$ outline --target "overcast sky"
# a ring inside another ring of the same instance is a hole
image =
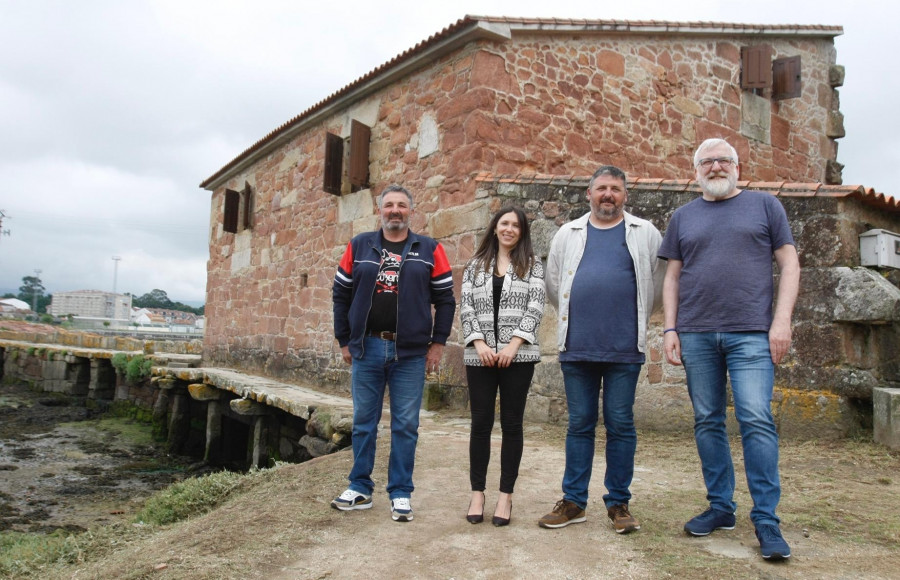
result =
[[[23,277],[38,274],[48,292],[88,289],[113,290],[140,295],[159,287],[180,302],[205,301],[210,194],[197,185],[271,130],[371,70],[466,15],[843,25],[844,35],[836,39],[837,63],[846,66],[846,79],[839,96],[848,136],[840,140],[838,161],[844,164],[844,184],[861,184],[893,196],[900,195],[900,82],[895,61],[897,9],[893,2],[793,1],[631,0],[627,2],[496,0],[357,2],[181,0],[0,0],[0,209],[5,213],[0,236],[0,293],[17,292]]]

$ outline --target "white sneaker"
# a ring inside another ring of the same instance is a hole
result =
[[[414,520],[409,498],[396,498],[391,500],[392,518],[394,521],[407,522]]]
[[[368,509],[372,507],[372,501],[371,496],[353,490],[349,488],[331,502],[331,506],[342,511],[357,510]]]

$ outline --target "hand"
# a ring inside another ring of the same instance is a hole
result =
[[[349,346],[341,346],[341,352],[343,360],[346,364],[352,365],[352,357],[349,350]]]
[[[790,323],[785,324],[774,320],[769,331],[769,341],[771,357],[774,364],[780,364],[783,359],[789,350],[792,337]]]
[[[477,353],[484,367],[493,367],[497,361],[497,353],[493,352],[484,340],[478,339],[473,343]]]
[[[444,345],[437,343],[432,343],[429,347],[426,357],[426,373],[437,372],[441,363]]]
[[[666,359],[670,364],[678,366],[682,365],[681,356],[681,350],[680,339],[676,330],[664,334],[664,348]]]
[[[518,348],[518,344],[510,343],[496,354],[497,365],[502,368],[505,368],[510,366],[515,358]]]

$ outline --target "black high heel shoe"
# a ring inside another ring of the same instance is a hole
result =
[[[492,524],[497,527],[505,526],[509,525],[511,519],[512,503],[510,500],[510,511],[509,518],[503,518],[495,515],[492,519]]]
[[[482,496],[482,513],[478,514],[467,514],[466,519],[469,523],[476,524],[483,522],[484,516],[483,518],[484,505],[485,501],[484,492],[481,492]],[[470,502],[470,508],[471,506],[471,500]]]

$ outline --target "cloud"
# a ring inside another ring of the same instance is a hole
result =
[[[0,53],[0,173],[4,178],[0,207],[6,213],[0,237],[0,291],[16,289],[37,268],[48,291],[113,288],[114,255],[120,256],[116,289],[141,294],[158,287],[180,301],[204,299],[211,195],[197,185],[267,133],[361,76],[469,14],[502,16],[713,21],[764,23],[843,24],[847,33],[836,40],[838,64],[846,66],[846,82],[839,92],[848,137],[839,141],[838,161],[845,163],[844,180],[900,196],[899,112],[891,100],[900,90],[900,82],[875,55],[890,54],[894,36],[888,16],[892,3],[859,2],[850,10],[844,2],[758,0],[752,3],[699,0],[688,4],[648,0],[602,5],[584,0],[559,0],[551,4],[530,0],[462,0],[451,4],[398,0],[388,4],[348,0],[338,3],[279,0],[160,0],[0,1],[0,32],[8,49]]]

